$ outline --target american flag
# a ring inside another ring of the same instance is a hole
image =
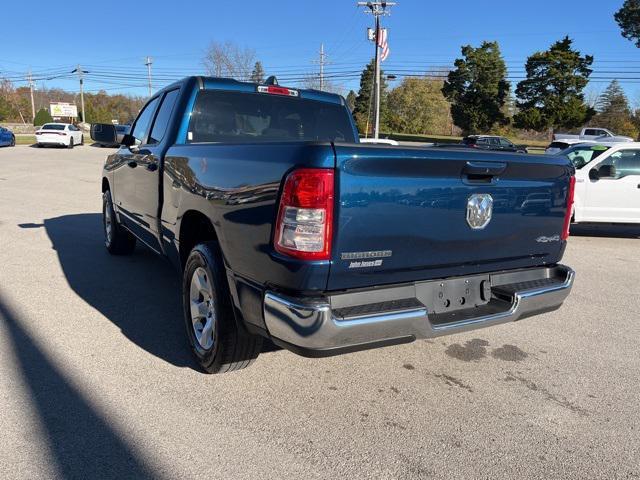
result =
[[[381,62],[385,61],[389,54],[390,50],[388,44],[388,38],[387,29],[379,29],[379,35],[377,35],[377,43],[378,47],[382,49],[380,60]]]

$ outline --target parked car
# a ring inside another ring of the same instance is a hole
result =
[[[6,128],[2,127],[0,127],[0,146],[15,146],[15,135],[11,131]]]
[[[625,136],[620,136],[615,134],[609,130],[604,128],[587,127],[582,129],[579,135],[565,134],[553,134],[553,140],[567,140],[571,139],[578,140],[591,140],[611,142],[634,142],[633,138]]]
[[[132,254],[137,240],[169,259],[182,276],[183,316],[191,349],[205,371],[215,373],[247,367],[258,355],[263,337],[302,356],[324,356],[407,342],[513,321],[559,308],[572,287],[574,272],[559,263],[565,250],[572,202],[573,167],[567,158],[511,154],[497,157],[484,151],[362,145],[344,98],[330,93],[212,78],[190,77],[162,89],[146,102],[120,148],[106,159],[102,176],[104,244],[111,254]],[[104,124],[93,130],[94,140],[103,143],[116,142],[115,126]]]
[[[384,145],[397,146],[400,144],[396,141],[391,139],[381,138],[376,139],[374,138],[360,138],[360,143],[377,144]]]
[[[523,145],[516,145],[506,138],[498,136],[482,135],[472,135],[464,138],[463,137],[462,144],[468,147],[476,148],[486,150],[501,151],[510,152],[527,153],[527,148]]]
[[[576,169],[576,187],[573,218],[574,222],[640,223],[640,142],[601,142],[593,144],[582,144],[574,146],[562,152],[571,160]]]
[[[82,145],[84,142],[83,134],[81,130],[73,124],[63,123],[48,123],[39,128],[35,133],[37,145],[38,147],[55,145],[60,146],[65,146],[68,148],[72,148],[77,145]]]
[[[566,139],[564,140],[559,140],[551,142],[545,150],[545,154],[553,155],[558,154],[570,147],[577,144],[595,143],[595,141],[584,140],[578,139]]]

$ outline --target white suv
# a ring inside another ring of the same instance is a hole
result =
[[[576,168],[574,215],[574,222],[640,223],[640,142],[621,143],[601,142],[576,145],[562,152],[570,159]]]

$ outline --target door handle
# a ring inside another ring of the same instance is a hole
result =
[[[507,166],[507,164],[503,162],[481,162],[467,161],[463,168],[462,173],[466,175],[479,175],[494,176],[503,173]]]

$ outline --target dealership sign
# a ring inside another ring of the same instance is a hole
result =
[[[73,104],[67,103],[55,102],[50,104],[50,113],[52,117],[74,117],[74,118],[78,116],[77,106]]]

